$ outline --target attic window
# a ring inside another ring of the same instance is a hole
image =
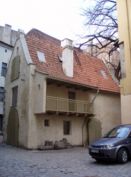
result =
[[[37,51],[37,55],[40,62],[46,62],[45,55],[43,52]]]
[[[104,79],[108,79],[108,77],[105,71],[104,70],[100,70],[100,74],[102,75]]]

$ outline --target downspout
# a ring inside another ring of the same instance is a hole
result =
[[[85,146],[84,143],[84,138],[83,137],[84,133],[83,132],[85,125],[87,125],[87,130],[88,128],[89,123],[91,119],[91,118],[88,117],[90,117],[92,116],[88,116],[87,115],[84,119],[82,126],[82,145]],[[90,109],[95,100],[98,95],[100,90],[99,89],[98,87],[97,90],[97,91],[95,95],[90,103],[89,108]],[[89,139],[89,130],[88,132],[88,141]],[[89,118],[87,120],[87,117]],[[89,142],[88,143],[89,145]]]

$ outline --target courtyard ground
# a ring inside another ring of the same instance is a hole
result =
[[[31,151],[13,147],[1,143],[0,148],[0,177],[131,177],[131,162],[127,162],[129,163],[123,165],[117,164],[99,164],[94,161],[88,154],[88,149],[86,148],[75,148],[63,150],[38,151],[36,150]]]

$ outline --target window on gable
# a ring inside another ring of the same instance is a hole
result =
[[[71,122],[69,121],[64,121],[63,124],[63,131],[64,135],[70,135],[71,133]]]
[[[1,75],[2,76],[6,77],[7,69],[7,63],[4,63],[2,62]]]
[[[3,102],[4,100],[4,93],[5,95],[4,87],[0,87],[0,101]]]
[[[12,106],[15,107],[17,106],[18,92],[18,86],[16,86],[12,88]]]

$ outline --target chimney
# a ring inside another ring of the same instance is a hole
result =
[[[67,39],[62,40],[61,43],[61,47],[63,48],[62,53],[62,64],[63,72],[64,72],[66,76],[71,77],[73,77],[73,44],[72,46],[73,41],[69,39],[65,38]]]
[[[2,41],[8,44],[10,44],[11,34],[11,26],[7,24],[5,24],[5,26],[3,30],[2,39]]]

